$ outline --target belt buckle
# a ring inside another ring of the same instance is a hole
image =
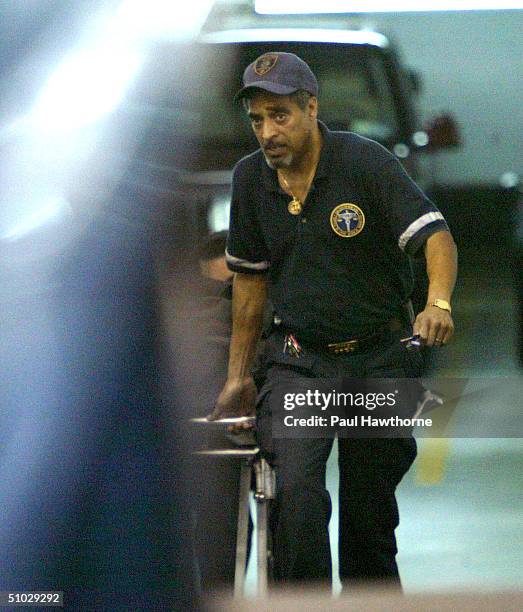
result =
[[[330,352],[334,352],[335,354],[346,353],[354,352],[358,348],[359,340],[350,340],[348,341],[328,344],[328,348]]]

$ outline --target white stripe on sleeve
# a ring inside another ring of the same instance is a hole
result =
[[[401,250],[404,250],[407,244],[412,237],[427,225],[435,221],[444,220],[444,218],[441,212],[431,212],[423,215],[410,224],[407,228],[401,235],[398,241],[398,245]]]
[[[266,261],[259,262],[255,263],[250,262],[244,259],[239,258],[232,256],[226,249],[225,253],[227,262],[235,266],[246,268],[246,269],[262,271],[267,269],[270,267],[270,263]]]

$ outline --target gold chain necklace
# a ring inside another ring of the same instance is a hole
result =
[[[288,182],[283,174],[280,174],[281,177],[288,192],[292,197],[292,200],[288,204],[288,210],[290,214],[295,215],[299,215],[302,211],[303,207],[303,203],[300,199],[296,197],[292,191]],[[316,168],[314,168],[308,179],[307,184],[307,194],[310,187],[312,180],[313,176],[315,172]]]

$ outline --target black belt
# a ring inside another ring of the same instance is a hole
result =
[[[400,319],[393,318],[382,328],[376,332],[369,335],[338,342],[330,343],[320,343],[316,340],[313,341],[303,340],[304,344],[316,350],[337,354],[362,353],[376,348],[388,341],[392,340],[392,332],[401,330],[402,326]],[[291,336],[300,346],[301,340],[299,334],[295,334],[287,329],[283,329],[283,333],[287,336]]]
[[[328,352],[336,354],[355,353],[366,352],[375,348],[391,338],[391,328],[387,328],[376,333],[360,338],[356,338],[340,342],[327,344],[326,348]]]

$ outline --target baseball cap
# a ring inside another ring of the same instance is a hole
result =
[[[269,52],[262,55],[252,62],[245,70],[243,76],[243,87],[235,96],[235,100],[239,100],[246,95],[248,91],[257,88],[279,95],[288,95],[298,90],[305,90],[314,96],[318,96],[318,84],[315,76],[306,62],[294,54],[285,52]]]

